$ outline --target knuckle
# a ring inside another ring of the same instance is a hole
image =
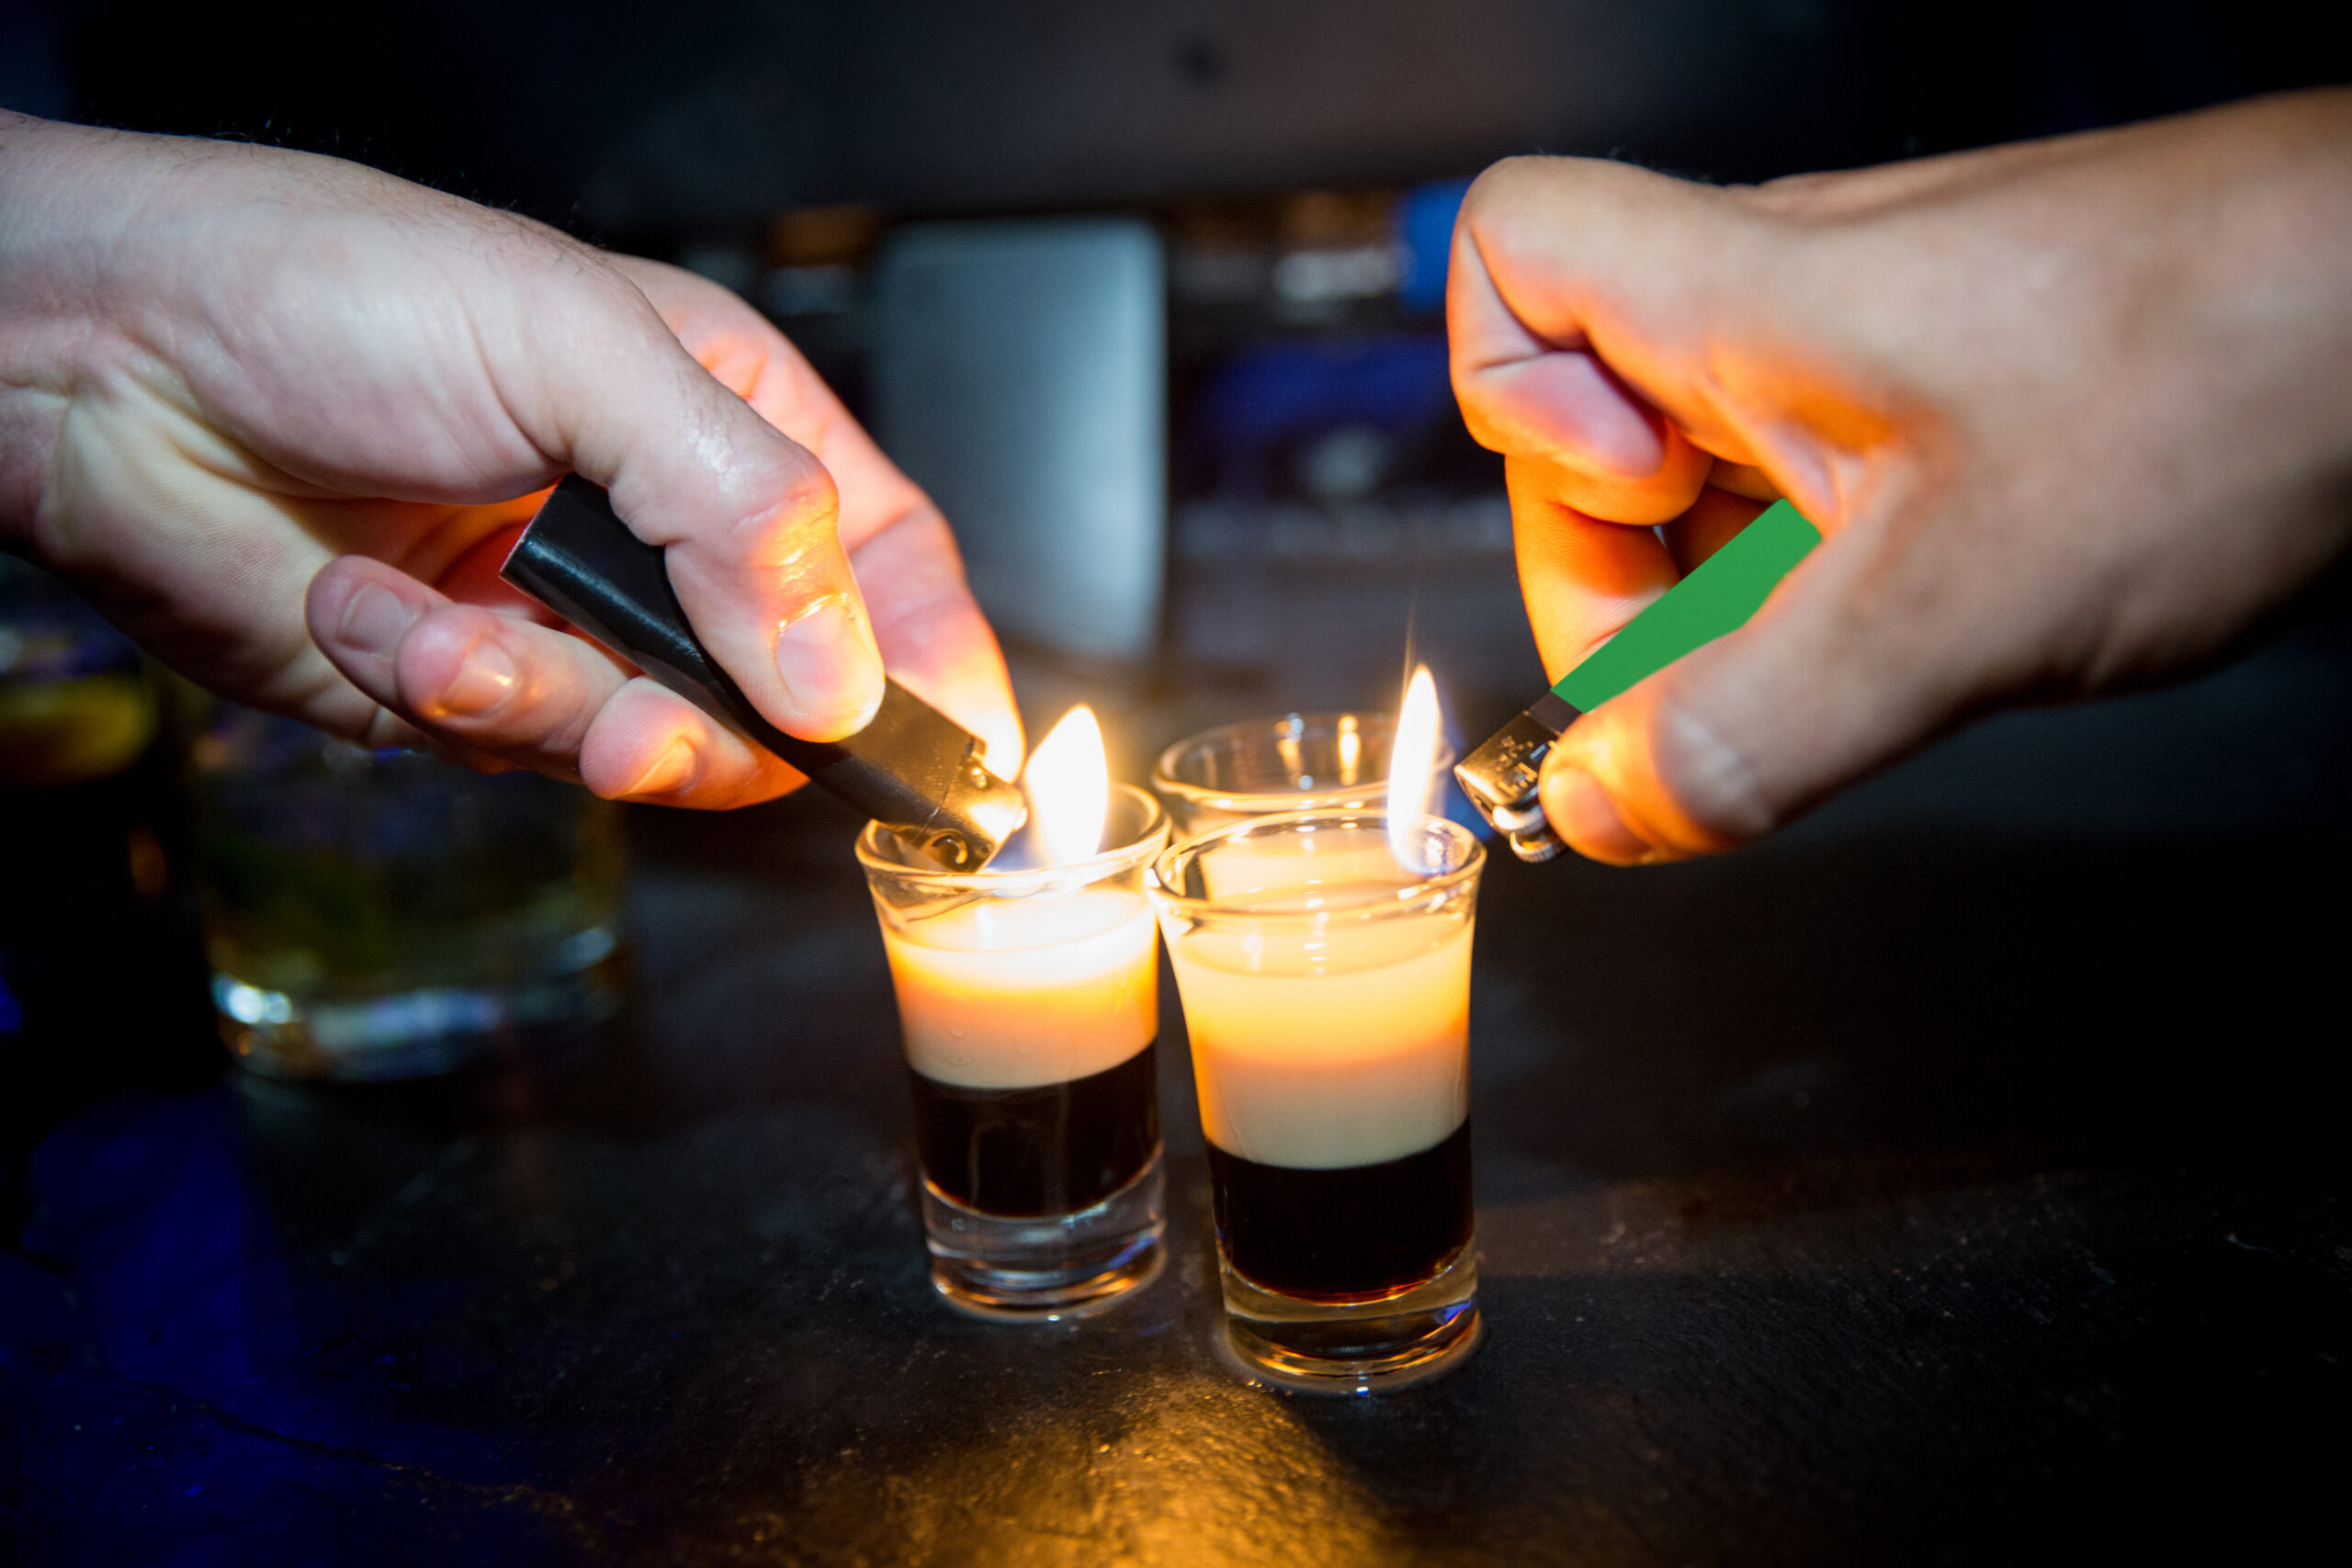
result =
[[[832,526],[837,519],[840,502],[838,487],[831,474],[813,457],[801,453],[781,486],[773,504],[775,513],[797,526]]]
[[[1536,154],[1519,154],[1504,158],[1488,166],[1473,183],[1464,200],[1464,213],[1484,215],[1488,209],[1498,209],[1508,211],[1518,196],[1555,173],[1562,160]]]
[[[757,500],[746,512],[735,531],[742,554],[762,566],[796,562],[814,546],[834,543],[838,536],[839,494],[833,477],[813,459],[804,459],[763,487]]]

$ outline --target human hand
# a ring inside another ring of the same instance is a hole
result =
[[[1449,306],[1454,383],[1473,435],[1506,455],[1523,592],[1552,678],[1579,661],[1780,493],[1820,526],[1826,537],[1747,626],[1696,651],[1575,723],[1545,759],[1541,800],[1556,831],[1589,857],[1623,863],[1684,857],[1745,843],[1986,706],[2151,681],[2206,660],[2324,568],[2352,535],[2352,276],[2338,263],[2352,237],[2352,94],[2278,98],[2132,129],[1739,189],[1709,188],[1603,162],[1521,158],[1495,166],[1473,188],[1456,229]]]
[[[799,774],[575,635],[499,581],[496,569],[547,486],[570,469],[605,485],[639,536],[666,546],[672,580],[696,630],[761,711],[787,732],[822,740],[854,731],[880,699],[884,669],[988,740],[993,764],[1017,768],[1022,737],[1000,652],[967,588],[945,520],[876,447],[781,335],[732,294],[674,268],[603,254],[537,226],[334,160],[244,146],[107,133],[4,117],[0,133],[0,536],[60,571],[157,656],[217,691],[374,745],[429,743],[478,767],[525,766],[583,780],[600,794],[698,807],[747,805],[797,785]]]

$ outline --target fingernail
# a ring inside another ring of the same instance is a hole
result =
[[[390,655],[420,615],[389,590],[372,584],[362,587],[350,600],[336,628],[336,639],[351,651],[376,656]]]
[[[883,692],[883,672],[872,647],[845,605],[830,601],[816,606],[785,626],[776,640],[775,661],[788,697],[816,739],[836,739],[862,728],[878,708]]]
[[[1544,778],[1540,793],[1544,812],[1558,832],[1576,849],[1588,857],[1616,864],[1636,864],[1649,858],[1652,849],[1629,829],[1606,791],[1590,774],[1573,767],[1557,767]]]
[[[481,715],[503,702],[515,686],[519,673],[513,660],[496,641],[486,637],[474,643],[453,678],[441,693],[436,705],[443,714],[455,716]]]
[[[623,794],[623,797],[636,797],[669,794],[684,786],[695,773],[695,752],[691,743],[681,737],[672,740],[641,774]]]

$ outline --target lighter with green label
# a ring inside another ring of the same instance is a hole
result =
[[[1747,623],[1781,580],[1821,539],[1815,527],[1785,500],[1769,507],[1674,587],[1558,681],[1543,698],[1478,747],[1454,771],[1470,799],[1509,837],[1514,852],[1530,861],[1549,860],[1564,847],[1546,823],[1536,796],[1541,763],[1550,747],[1578,717],[1684,655]]]

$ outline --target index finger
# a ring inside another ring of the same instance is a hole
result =
[[[1572,487],[1558,466],[1535,457],[1509,457],[1505,465],[1520,581],[1529,617],[1549,680],[1555,682],[1672,587],[1679,579],[1674,557],[1653,528],[1601,520],[1571,505],[1562,495]]]
[[[1023,748],[1022,728],[1001,650],[965,580],[960,557],[947,522],[927,494],[895,466],[785,335],[741,299],[707,278],[642,258],[615,257],[613,262],[641,289],[689,354],[764,420],[818,458],[837,486],[839,541],[849,555],[885,664],[906,687],[985,739],[989,764],[1005,777],[1018,771]]]
[[[878,705],[885,687],[881,657],[836,526],[834,480],[814,456],[767,423],[687,353],[643,293],[616,269],[600,262],[584,266],[567,251],[560,288],[522,290],[524,306],[487,345],[494,377],[514,419],[537,446],[610,491],[613,507],[641,540],[666,548],[669,578],[698,636],[763,715],[789,734],[831,740],[861,728]]]
[[[813,455],[832,477],[839,492],[839,534],[843,549],[854,555],[868,539],[914,512],[933,509],[927,496],[892,463],[786,337],[740,297],[697,274],[642,258],[616,254],[609,260],[642,291],[689,355],[775,428]]]
[[[1514,521],[1514,536],[1522,591],[1540,650],[1553,681],[1576,666],[1753,521],[1768,503],[1709,483],[1685,511],[1656,529],[1594,515],[1575,504],[1577,477],[1536,458],[1508,458],[1505,467]]]

